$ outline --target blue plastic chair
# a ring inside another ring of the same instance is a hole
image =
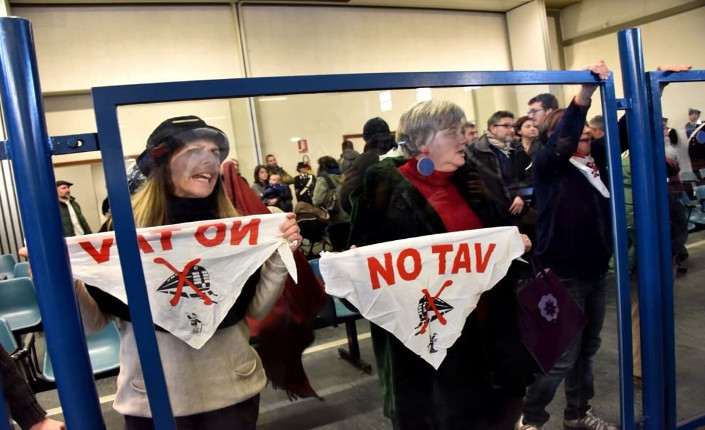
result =
[[[320,312],[315,323],[316,328],[331,326],[337,327],[341,323],[345,323],[348,345],[348,349],[338,348],[339,356],[352,364],[367,373],[372,373],[371,365],[361,359],[358,339],[357,335],[356,320],[362,318],[361,314],[345,305],[342,300],[337,297],[328,295],[327,300]],[[322,283],[324,282],[320,272],[319,259],[313,259],[308,261],[315,275]]]
[[[696,175],[693,171],[681,171],[679,174],[680,180],[683,182],[697,182],[698,180],[697,176]]]
[[[0,281],[0,318],[6,319],[13,333],[16,335],[40,330],[41,324],[41,316],[39,310],[36,293],[32,282],[30,278],[23,277],[21,278],[13,278]]]
[[[686,218],[688,220],[687,224],[687,228],[689,232],[694,230],[696,227],[695,223],[690,220],[690,218],[693,212],[697,207],[697,204],[691,200],[684,190],[681,194],[681,201],[682,201]]]
[[[4,318],[0,318],[0,343],[7,353],[11,354],[18,349],[18,345],[14,336],[7,322]]]
[[[111,321],[106,327],[95,333],[86,336],[87,346],[93,374],[97,377],[101,377],[116,374],[119,369],[119,355],[120,339],[118,330],[114,321]],[[55,377],[50,358],[47,351],[45,349],[42,371],[42,378],[51,382],[55,382]]]
[[[705,212],[705,185],[701,185],[696,187],[695,187],[694,191],[696,199],[700,206],[700,210],[704,212]]]
[[[14,269],[14,276],[15,278],[24,277],[29,277],[29,263],[27,262],[19,262],[15,264]]]
[[[8,279],[14,277],[14,267],[16,263],[16,260],[13,254],[2,254],[0,257],[0,279]]]

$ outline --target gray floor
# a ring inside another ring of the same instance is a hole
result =
[[[291,402],[284,393],[267,388],[262,395],[261,410],[258,428],[270,430],[327,429],[391,429],[390,423],[382,415],[376,376],[363,373],[338,357],[337,348],[345,336],[344,327],[318,330],[314,349],[304,354],[304,364],[312,384],[324,400],[306,399]],[[705,289],[703,282],[705,271],[705,230],[690,234],[689,243],[691,257],[688,262],[689,272],[676,278],[675,314],[676,318],[677,389],[678,403],[677,414],[679,421],[705,412],[705,376],[701,364],[705,357],[705,334],[701,313],[705,306]],[[620,417],[616,320],[614,285],[612,291],[603,333],[603,343],[596,362],[596,396],[592,404],[596,413],[617,423]],[[110,397],[115,391],[115,377],[98,381],[103,413],[109,430],[122,429],[122,419],[111,407]],[[563,396],[560,388],[548,411],[552,414],[546,430],[562,429],[562,414]],[[369,336],[369,324],[363,321],[358,321],[363,359],[374,365]],[[41,404],[57,418],[61,419],[58,396],[55,390],[38,395]],[[641,417],[641,398],[638,389],[635,395],[635,416]]]

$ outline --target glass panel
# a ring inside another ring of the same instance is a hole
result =
[[[368,119],[379,116],[387,121],[392,132],[396,130],[400,115],[416,101],[417,89],[391,90],[382,109],[380,105],[382,91],[295,95],[151,104],[119,107],[118,112],[123,149],[127,158],[134,158],[143,150],[148,136],[160,122],[167,118],[185,115],[197,115],[226,134],[230,142],[229,158],[238,158],[241,175],[252,185],[256,165],[264,162],[266,154],[274,154],[278,162],[290,175],[295,176],[298,163],[308,157],[315,175],[320,157],[329,156],[338,159],[341,154],[341,142],[346,139],[352,140],[355,151],[363,152],[362,127]],[[342,322],[336,327],[327,326],[316,331],[316,340],[303,355],[303,363],[313,388],[321,395],[326,397],[327,402],[303,402],[289,403],[286,392],[266,387],[261,395],[259,426],[263,428],[285,428],[295,416],[299,428],[329,426],[333,428],[359,428],[371,424],[380,428],[391,428],[390,422],[383,416],[376,372],[376,364],[371,345],[369,323],[360,319],[356,324],[360,350],[360,360],[372,366],[372,374],[368,374],[344,360],[336,360],[338,347],[348,348],[348,334]],[[515,112],[515,120],[527,114],[529,97],[548,90],[546,86],[502,87],[452,88],[431,88],[432,98],[454,101],[465,111],[468,120],[475,122],[480,135],[486,131],[488,118],[499,109]],[[619,421],[618,361],[614,277],[608,276],[607,310],[602,336],[602,344],[595,360],[597,395],[591,404],[601,416],[615,422]],[[551,415],[549,426],[560,426],[565,402],[563,391],[559,390],[548,408]],[[577,86],[556,87],[551,90],[559,96],[560,104],[565,105],[577,90]],[[600,114],[599,97],[596,93],[588,118]],[[313,257],[323,248],[319,245],[309,256]],[[172,379],[166,382],[170,385],[178,382]]]

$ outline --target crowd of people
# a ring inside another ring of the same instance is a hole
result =
[[[329,213],[327,232],[333,251],[426,235],[501,226],[518,226],[527,254],[539,269],[551,269],[586,316],[587,324],[551,370],[539,373],[521,343],[516,289],[526,278],[525,272],[513,269],[492,289],[483,293],[476,310],[468,316],[461,334],[438,369],[434,369],[389,332],[371,322],[371,335],[385,414],[395,429],[493,429],[540,430],[549,420],[547,409],[562,381],[565,389],[564,428],[610,430],[619,427],[599,417],[589,404],[594,395],[595,362],[607,301],[605,277],[613,254],[603,117],[586,118],[597,84],[583,84],[566,108],[560,108],[556,97],[546,92],[530,99],[525,116],[501,109],[490,116],[483,133],[454,102],[432,100],[416,103],[402,114],[394,136],[385,120],[376,116],[363,125],[363,153],[356,152],[351,141],[343,141],[339,160],[327,155],[318,159],[316,174],[307,158],[296,165],[297,176],[291,176],[271,153],[255,167],[250,186],[240,174],[238,160],[226,160],[230,145],[225,133],[194,116],[167,119],[154,130],[136,164],[145,181],[136,189],[132,201],[137,228],[245,215],[242,204],[253,200],[270,211],[288,213],[280,231],[295,251],[304,241],[294,215],[294,202],[325,208]],[[250,344],[247,317],[263,318],[283,292],[287,272],[279,254],[272,254],[248,280],[240,297],[209,341],[196,350],[156,325],[156,335],[178,429],[255,429],[259,409],[259,394],[268,379],[259,356]],[[75,288],[85,329],[95,331],[117,318],[121,337],[121,368],[113,407],[124,416],[127,430],[153,428],[128,306],[91,285],[76,281]],[[66,236],[90,233],[66,181],[57,181]],[[603,61],[586,68],[602,80],[610,73]],[[694,115],[689,123],[693,135],[699,132],[700,124]],[[664,135],[672,145],[668,127],[664,121]],[[103,230],[113,229],[109,220]]]

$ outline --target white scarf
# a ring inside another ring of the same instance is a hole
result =
[[[516,227],[497,227],[424,236],[360,247],[340,253],[321,253],[320,268],[327,293],[346,299],[358,309],[363,316],[397,337],[405,346],[438,369],[450,348],[459,337],[469,314],[474,310],[483,292],[490,289],[505,276],[512,261],[524,253],[524,244]]]
[[[606,198],[610,198],[610,194],[609,191],[601,180],[599,171],[594,162],[594,158],[590,155],[584,156],[577,153],[570,158],[570,162],[584,175],[591,185],[595,188]]]
[[[296,268],[292,252],[279,227],[286,221],[286,214],[281,213],[194,222],[138,229],[137,233],[149,300],[154,323],[160,326],[196,349],[202,347],[214,333],[240,294],[248,278],[275,252],[279,252],[291,276],[296,280]],[[114,231],[83,236],[66,238],[73,273],[75,277],[108,293],[127,304],[127,300]]]

